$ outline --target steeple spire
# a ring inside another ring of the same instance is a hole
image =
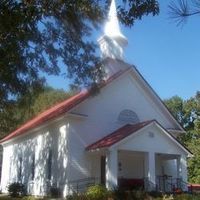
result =
[[[105,26],[104,32],[106,33],[104,34],[110,37],[120,36],[122,35],[120,29],[118,20],[117,16],[117,12],[116,7],[115,0],[112,0],[110,7],[110,9],[108,15],[108,20]]]
[[[117,12],[116,7],[115,0],[112,0],[110,7],[110,9],[108,15],[108,19],[105,25],[104,31],[104,35],[97,41],[99,42],[102,55],[103,58],[109,57],[115,59],[123,60],[123,54],[124,48],[127,44],[128,43],[126,37],[121,33],[119,24],[117,16]]]
[[[110,7],[110,9],[108,15],[108,20],[105,26],[104,32],[106,36],[110,37],[111,38],[121,38],[126,44],[127,42],[127,40],[123,34],[121,33],[119,24],[117,16],[117,11],[116,7],[115,0],[112,0]]]

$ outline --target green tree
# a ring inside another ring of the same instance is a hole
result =
[[[0,138],[1,138],[7,134],[8,132],[12,130],[14,124],[14,126],[19,123],[18,122],[13,116],[14,112],[13,111],[14,106],[15,108],[15,103],[10,101],[9,103],[5,104],[4,105],[1,109],[0,107]]]
[[[164,100],[164,102],[174,116],[183,127],[187,130],[194,130],[195,126],[195,123],[198,119],[200,115],[200,101],[199,92],[197,92],[195,97],[191,97],[191,98],[187,100],[183,100],[182,98],[178,96],[174,96],[168,99]]]
[[[188,159],[188,163],[189,181],[192,183],[200,183],[200,168],[199,170],[200,162],[200,153],[199,155],[200,149],[200,92],[197,92],[195,96],[187,100],[184,100],[177,96],[175,96],[169,99],[164,101],[166,105],[176,118],[182,125],[186,130],[187,132],[179,137],[180,141],[184,143],[192,152],[194,156],[194,157]]]
[[[200,167],[199,169],[200,163],[200,153],[199,155],[200,149],[200,138],[198,137],[191,137],[193,138],[189,141],[187,141],[187,145],[188,147],[192,152],[194,156],[194,157],[188,159],[188,169],[189,175],[188,173],[189,181],[192,183],[200,183]]]
[[[22,96],[16,101],[10,102],[3,108],[1,113],[0,116],[0,138],[4,137],[7,134],[12,131],[25,122],[30,119],[37,115],[39,113],[47,109],[55,104],[68,98],[71,96],[71,93],[68,93],[62,90],[57,90],[50,87],[44,87],[39,90],[36,88],[29,89],[29,93],[26,94]]]
[[[99,24],[104,20],[108,6],[109,0],[43,0],[0,0],[0,53],[1,57],[0,62],[0,101],[2,105],[7,102],[10,98],[17,99],[19,95],[24,95],[33,85],[43,85],[45,80],[41,76],[42,73],[60,75],[60,65],[66,66],[66,73],[75,85],[83,85],[87,86],[92,84],[97,77],[101,80],[103,74],[100,61],[96,53],[96,46],[91,37],[94,28],[98,28]],[[151,14],[155,15],[159,13],[159,8],[157,0],[139,0],[135,1],[129,0],[123,0],[123,3],[118,8],[119,16],[122,23],[128,26],[132,26],[137,19],[141,19],[143,15]]]
[[[183,105],[184,107],[184,102],[182,98],[178,96],[174,96],[168,99],[165,99],[164,102],[166,105],[170,110],[173,115],[178,121],[183,127],[184,125],[184,116],[185,114],[184,109]]]
[[[34,116],[52,106],[53,106],[58,103],[69,98],[71,95],[71,93],[67,93],[62,90],[57,90],[50,88],[48,88],[43,91],[45,92],[40,93],[34,101],[33,106],[32,104],[32,108],[33,116]]]

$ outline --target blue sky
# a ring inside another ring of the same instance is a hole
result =
[[[195,95],[196,91],[200,89],[200,42],[199,38],[200,34],[200,28],[199,26],[200,16],[191,17],[183,27],[177,27],[175,23],[173,23],[168,14],[168,5],[171,0],[160,0],[160,15],[155,17],[148,16],[137,22],[135,24],[131,29],[122,27],[122,31],[127,38],[129,43],[125,52],[125,59],[128,63],[136,65],[137,68],[162,99],[168,98],[174,95],[178,95],[185,99]],[[68,81],[61,76],[59,77],[49,76],[47,79],[48,84],[56,88],[61,88],[66,89],[67,87]],[[100,34],[100,33],[94,36],[96,40]]]

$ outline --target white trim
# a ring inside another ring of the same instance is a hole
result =
[[[180,134],[185,134],[187,132],[185,130],[181,130],[173,129],[170,128],[165,130],[169,131],[167,132]]]

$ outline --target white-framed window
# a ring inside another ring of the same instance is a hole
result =
[[[51,180],[52,172],[52,151],[50,148],[48,152],[47,163],[47,179],[50,180]]]
[[[22,158],[20,155],[18,162],[18,173],[17,175],[18,177],[17,176],[18,182],[22,182]]]
[[[35,177],[35,154],[33,151],[32,157],[31,170],[31,180],[33,181]]]

